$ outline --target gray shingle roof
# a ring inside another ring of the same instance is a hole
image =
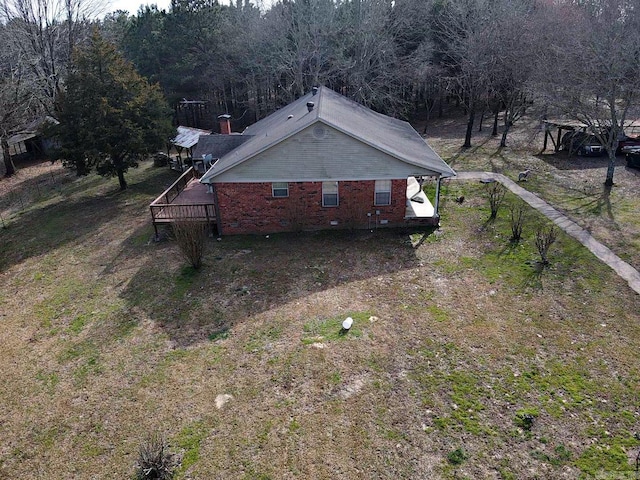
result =
[[[377,113],[341,95],[326,87],[320,87],[315,95],[311,92],[247,128],[241,136],[250,135],[251,139],[220,158],[216,165],[203,176],[201,182],[208,183],[215,181],[215,177],[290,137],[315,122],[322,122],[368,145],[409,164],[438,173],[443,177],[454,177],[455,173],[413,128],[409,123]],[[306,102],[314,102],[314,109],[309,113]]]
[[[193,158],[199,159],[206,155],[210,154],[213,159],[221,158],[225,155],[241,145],[251,139],[252,137],[248,135],[228,135],[213,134],[209,135],[201,135],[195,148],[194,147]]]

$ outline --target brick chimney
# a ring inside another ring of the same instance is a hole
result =
[[[232,117],[228,114],[223,114],[218,116],[219,123],[220,127],[220,133],[226,135],[232,134],[231,133],[231,128],[230,119]]]

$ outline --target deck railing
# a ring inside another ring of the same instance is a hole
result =
[[[176,204],[172,203],[197,175],[196,171],[191,167],[186,171],[166,190],[150,204],[150,208],[154,227],[163,223],[172,223],[180,221],[200,221],[210,223],[215,222],[215,205],[212,203],[204,203]]]
[[[158,197],[153,201],[151,205],[158,204],[169,204],[185,189],[189,182],[191,180],[196,177],[196,173],[193,167],[190,167],[168,188]]]

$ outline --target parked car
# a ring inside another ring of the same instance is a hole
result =
[[[606,154],[606,149],[600,142],[595,135],[580,131],[569,131],[563,137],[561,143],[563,150],[582,156],[600,156]]]
[[[630,137],[625,135],[621,140],[619,140],[618,148],[617,152],[618,154],[623,153],[627,153],[635,149],[640,149],[640,136],[636,137]]]
[[[625,157],[626,159],[627,167],[634,168],[640,168],[640,147],[638,147],[638,150],[627,153]]]

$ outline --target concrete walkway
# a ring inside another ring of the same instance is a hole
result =
[[[452,178],[459,180],[498,181],[528,204],[553,221],[556,225],[581,243],[599,259],[610,267],[622,278],[627,281],[629,285],[635,292],[640,294],[640,274],[637,270],[614,254],[610,249],[593,238],[590,233],[568,218],[536,195],[523,188],[512,180],[501,174],[488,172],[457,172],[457,177]]]

